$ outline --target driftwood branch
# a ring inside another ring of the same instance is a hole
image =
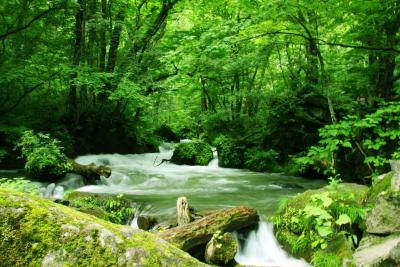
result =
[[[70,160],[71,163],[73,167],[73,172],[82,176],[83,176],[85,185],[89,185],[96,184],[96,180],[100,180],[101,175],[107,178],[110,177],[112,172],[110,168],[105,166],[99,165],[97,165],[93,163],[86,165],[84,165],[80,164],[73,160]]]

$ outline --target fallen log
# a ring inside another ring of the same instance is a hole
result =
[[[110,168],[102,165],[96,165],[95,163],[87,164],[89,165],[84,165],[80,164],[75,161],[70,159],[70,163],[72,164],[73,172],[82,176],[83,176],[85,186],[86,185],[91,185],[96,184],[96,180],[100,180],[100,176],[103,176],[107,178],[110,177],[110,176],[112,172]]]
[[[216,211],[207,216],[193,222],[167,230],[158,234],[163,239],[173,244],[182,250],[187,251],[199,245],[205,244],[210,241],[214,233],[218,231],[225,232],[232,232],[247,227],[256,225],[259,221],[259,217],[256,210],[248,207],[240,206],[232,208]]]

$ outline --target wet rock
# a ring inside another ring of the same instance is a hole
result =
[[[400,234],[392,235],[384,237],[372,235],[368,235],[363,238],[360,245],[357,249],[353,256],[356,266],[361,267],[395,267],[399,266],[400,262]]]
[[[233,260],[237,252],[238,248],[237,242],[235,238],[232,233],[226,233],[222,234],[220,231],[214,234],[212,239],[207,243],[205,253],[205,259],[207,263],[212,264],[220,265],[224,265]]]
[[[367,218],[366,223],[366,232],[373,234],[382,234],[400,233],[400,221],[399,217],[400,211],[400,193],[388,192],[390,193],[382,193],[378,195],[376,204],[374,208],[370,213]]]
[[[137,225],[139,229],[146,230],[146,231],[151,229],[157,222],[157,220],[156,219],[149,216],[141,215],[139,215],[137,219]]]
[[[400,160],[390,160],[390,162],[391,168],[394,173],[391,183],[392,190],[396,192],[400,191]]]

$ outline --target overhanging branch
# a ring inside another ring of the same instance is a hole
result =
[[[312,38],[316,41],[321,45],[337,46],[345,48],[351,48],[364,50],[375,51],[389,52],[400,53],[400,50],[397,49],[393,47],[376,47],[360,45],[344,44],[343,43],[331,42],[322,39],[316,38]],[[295,32],[290,32],[279,30],[280,31],[275,31],[267,32],[257,35],[240,40],[240,42],[248,41],[249,40],[261,38],[270,35],[289,35],[301,37],[307,40],[310,40],[311,38],[303,34]]]
[[[24,30],[28,28],[35,22],[48,14],[53,11],[57,9],[58,8],[52,7],[54,8],[49,8],[49,9],[37,15],[33,18],[26,24],[15,29],[9,31],[0,35],[0,40],[4,40],[5,39],[9,36],[13,34],[17,33]]]

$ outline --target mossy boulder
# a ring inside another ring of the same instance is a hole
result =
[[[375,206],[368,216],[366,222],[366,231],[371,234],[386,235],[394,233],[400,233],[400,197],[400,193],[396,192],[386,192],[378,195],[377,200]]]
[[[178,144],[178,145],[174,151],[171,160],[172,163],[180,165],[184,164],[187,165],[207,165],[213,158],[213,153],[210,146],[206,143],[201,141],[195,141],[191,142],[186,142]]]
[[[207,243],[205,253],[205,259],[207,263],[211,264],[224,265],[233,260],[237,252],[238,248],[236,239],[233,234],[228,232],[223,234],[220,231],[214,234],[211,240]]]
[[[350,241],[341,234],[332,236],[325,249],[313,248],[311,242],[303,244],[300,237],[302,233],[298,223],[293,223],[298,221],[304,208],[311,203],[314,196],[320,196],[329,192],[329,198],[334,202],[344,197],[352,199],[353,203],[360,205],[365,201],[365,197],[368,187],[362,185],[347,183],[339,184],[336,189],[328,186],[319,189],[309,190],[290,199],[286,203],[275,215],[273,219],[275,230],[275,234],[278,240],[288,252],[296,257],[305,259],[309,261],[314,260],[324,260],[325,254],[329,256],[331,261],[338,261],[343,263],[343,260],[351,261],[353,250],[353,246]],[[356,231],[360,230],[358,225],[351,225]],[[319,266],[317,263],[315,266]]]
[[[208,266],[193,258],[188,254],[169,244],[153,234],[144,231],[110,223],[95,217],[55,203],[48,200],[7,189],[0,188],[0,261],[2,266]]]
[[[388,172],[390,173],[383,174],[379,176],[371,186],[368,191],[366,195],[366,203],[369,204],[375,205],[378,195],[383,192],[387,192],[391,191],[391,181],[394,174],[393,172]]]

